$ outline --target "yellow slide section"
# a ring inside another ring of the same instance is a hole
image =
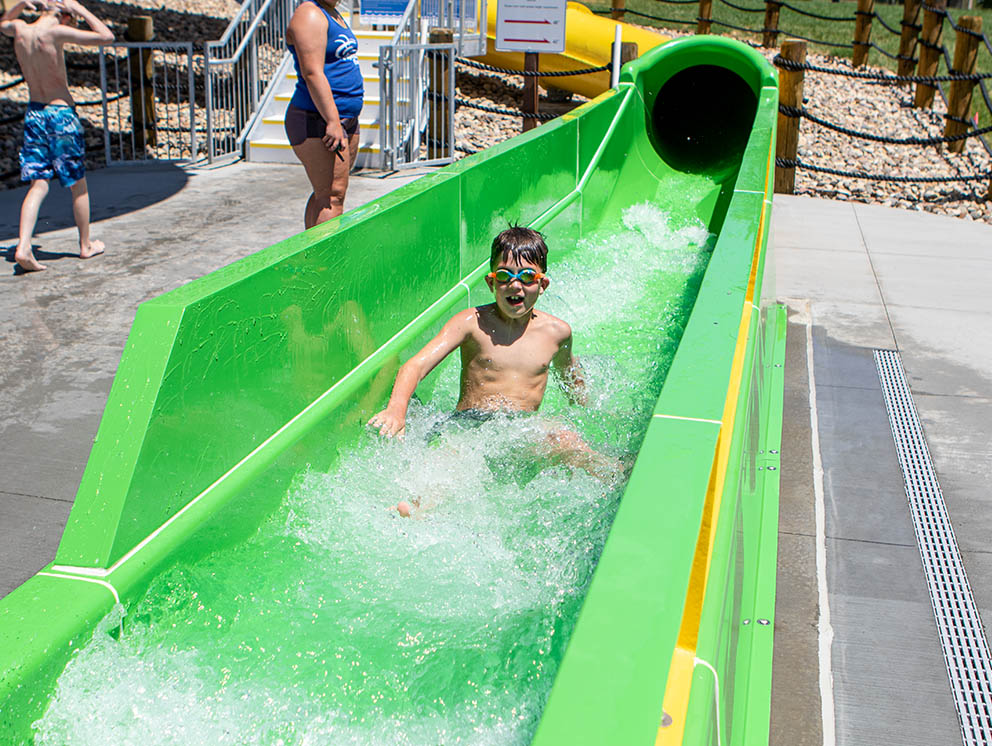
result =
[[[566,50],[559,54],[540,54],[538,69],[542,72],[557,72],[603,66],[610,61],[616,25],[622,28],[622,42],[637,42],[639,55],[660,44],[669,40],[667,36],[593,14],[587,7],[577,2],[568,2],[566,14]],[[552,78],[541,78],[541,85],[549,85],[592,98],[609,88],[609,71],[600,73]],[[495,50],[495,38],[497,5],[496,0],[487,2],[488,9],[487,54],[478,59],[486,64],[507,69],[523,70],[524,55],[520,52],[499,52]]]

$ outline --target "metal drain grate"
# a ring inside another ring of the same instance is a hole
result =
[[[875,350],[874,354],[905,485],[944,657],[961,727],[965,746],[984,746],[992,743],[992,658],[950,521],[911,393],[907,384],[899,355],[893,350]]]

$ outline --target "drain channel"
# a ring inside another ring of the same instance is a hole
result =
[[[950,521],[911,393],[897,351],[873,350],[904,481],[936,623],[965,746],[982,746],[992,743],[992,658]]]

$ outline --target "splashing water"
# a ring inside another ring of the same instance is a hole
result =
[[[343,452],[331,473],[301,472],[282,505],[249,541],[189,565],[178,565],[153,581],[146,596],[126,611],[118,606],[67,664],[47,713],[35,723],[35,744],[259,744],[280,746],[330,744],[516,744],[531,739],[623,489],[621,484],[606,485],[584,473],[545,463],[538,445],[550,427],[569,426],[602,453],[622,458],[637,451],[708,258],[710,235],[699,225],[674,229],[667,216],[648,204],[628,207],[617,230],[588,238],[553,266],[553,283],[539,305],[570,322],[591,395],[588,409],[575,409],[550,385],[541,415],[496,417],[469,429],[444,428],[441,439],[427,438],[448,416],[457,396],[457,362],[443,366],[433,400],[412,402],[404,441],[364,437]],[[413,519],[402,519],[391,507],[404,498],[421,504]]]

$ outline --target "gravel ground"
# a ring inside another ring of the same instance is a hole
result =
[[[818,117],[854,130],[897,138],[941,136],[945,106],[938,95],[932,111],[912,108],[913,89],[818,73],[808,73],[805,82],[806,108]],[[944,148],[886,144],[851,138],[803,119],[800,130],[799,158],[806,163],[852,172],[901,176],[953,176],[991,173],[992,159],[978,140],[969,140],[963,153],[954,155]],[[992,223],[992,202],[986,198],[991,179],[931,184],[898,183],[837,176],[799,169],[796,178],[796,193],[831,199],[878,204],[937,213]],[[200,42],[219,38],[240,4],[235,0],[109,0],[86,3],[123,38],[128,17],[148,9],[155,18],[156,39]],[[10,40],[3,36],[0,40],[0,176],[16,170],[20,135],[19,115],[28,96],[25,84],[2,88],[20,78]],[[456,72],[457,97],[477,105],[500,109],[518,109],[522,98],[522,77],[486,72],[460,64]],[[521,118],[459,105],[455,113],[458,156],[494,145],[520,132]],[[85,50],[71,50],[68,56],[73,95],[80,101],[99,101],[100,93],[95,53]],[[102,166],[102,124],[99,105],[79,107],[89,147],[95,148],[89,167]],[[587,100],[576,95],[563,102],[562,91],[541,89],[542,111],[560,113]],[[850,60],[810,54],[810,64],[850,70]],[[17,176],[0,180],[0,188],[18,186]],[[771,60],[775,50],[761,50]],[[685,33],[662,30],[672,37]]]
[[[796,193],[822,198],[876,204],[935,213],[992,223],[992,201],[986,199],[992,172],[992,158],[977,139],[969,139],[962,154],[949,153],[945,147],[894,145],[849,137],[803,119],[800,128],[799,159],[805,163],[838,170],[895,176],[934,177],[984,174],[981,180],[915,184],[842,177],[801,169],[797,171]],[[856,131],[896,138],[941,136],[946,108],[939,94],[932,110],[913,109],[913,89],[834,75],[806,73],[804,92],[807,110],[820,118]],[[477,103],[504,108],[519,108],[522,95],[522,77],[485,73],[460,64],[457,74],[458,95]],[[520,132],[520,118],[482,112],[461,105],[456,112],[456,146],[477,151]],[[849,59],[810,54],[807,61],[816,66],[852,70]],[[761,50],[769,60],[777,53],[773,50]],[[888,73],[880,68],[868,67],[861,70]],[[674,31],[665,31],[672,36],[684,35]],[[576,96],[575,103],[586,100]]]

